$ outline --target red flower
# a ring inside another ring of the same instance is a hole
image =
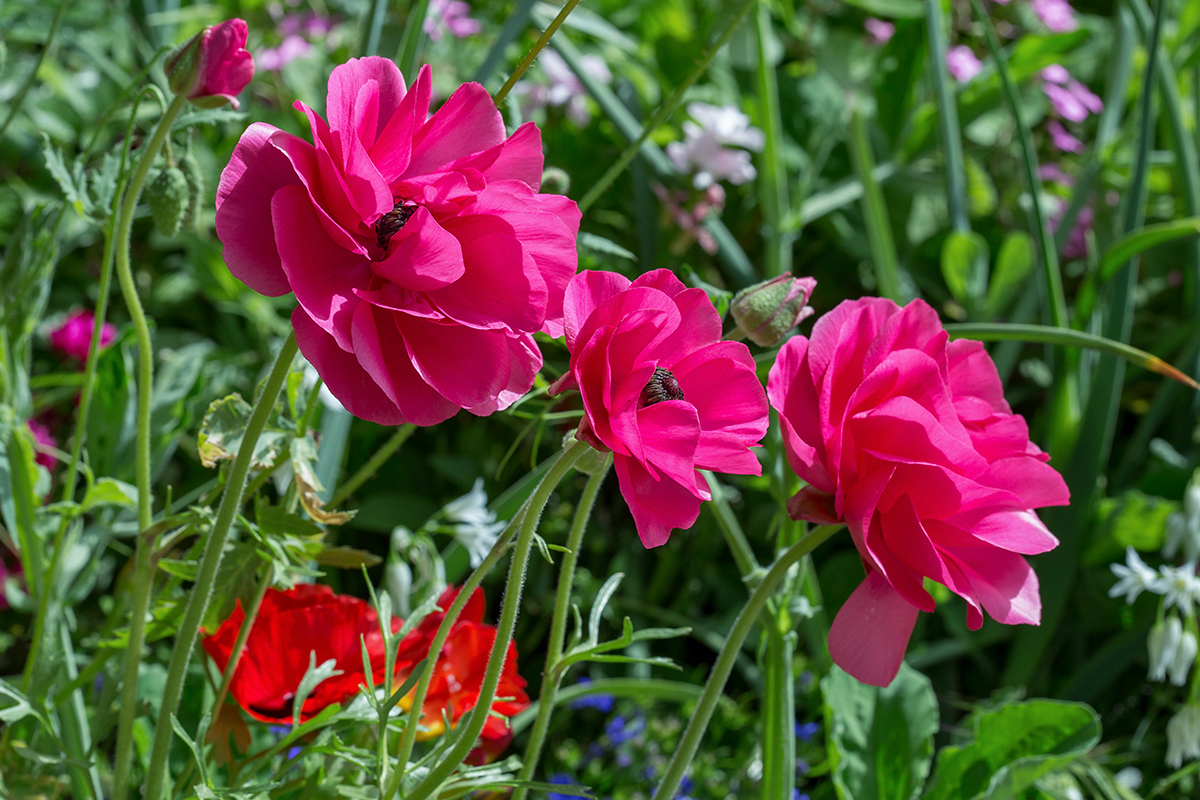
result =
[[[253,57],[245,48],[248,32],[247,22],[240,19],[231,19],[206,28],[180,47],[163,65],[172,91],[185,96],[201,107],[217,107],[229,102],[235,110],[239,105],[237,97],[251,80],[254,73]]]
[[[436,663],[434,676],[422,707],[421,724],[425,729],[418,737],[426,740],[445,732],[444,718],[448,718],[452,728],[476,705],[487,664],[495,640],[496,628],[482,623],[485,606],[483,590],[477,587],[450,632]],[[528,706],[530,701],[525,691],[526,681],[518,674],[516,645],[511,641],[492,709],[481,734],[478,747],[472,754],[476,762],[488,760],[501,752],[513,737],[508,719]],[[429,615],[401,644],[397,662],[397,680],[404,680],[413,666],[427,655],[434,636],[444,617],[441,612]],[[448,609],[460,590],[456,587],[448,587],[437,601],[441,608]],[[404,708],[411,708],[412,693],[399,703]]]
[[[246,712],[262,722],[292,724],[293,697],[310,664],[310,652],[315,654],[316,665],[334,658],[341,673],[319,683],[303,704],[299,722],[307,721],[328,706],[352,698],[364,682],[360,638],[364,640],[375,671],[375,684],[381,683],[384,666],[384,646],[376,612],[365,600],[336,594],[325,585],[299,585],[285,592],[268,588],[230,686],[230,694]],[[203,646],[222,673],[226,667],[245,616],[239,600],[232,615],[210,636],[204,637]],[[393,629],[398,629],[401,621],[393,619]]]

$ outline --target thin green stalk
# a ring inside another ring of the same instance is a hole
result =
[[[418,58],[426,39],[424,24],[428,14],[429,0],[418,0],[411,6],[403,33],[400,48],[395,59],[399,66],[403,75],[407,76],[411,79],[417,68]]]
[[[339,487],[328,504],[330,508],[335,507],[352,494],[376,473],[383,465],[412,435],[418,427],[410,422],[399,428],[377,452],[350,478]]]
[[[364,29],[361,52],[362,56],[374,56],[379,54],[379,42],[383,25],[385,20],[388,0],[372,0],[364,19]]]
[[[717,477],[710,470],[702,470],[712,497],[710,508],[727,543],[740,573],[744,579],[761,568],[749,542],[730,506]]]
[[[966,196],[966,185],[963,149],[955,93],[946,62],[946,41],[943,23],[943,6],[941,0],[926,0],[926,33],[939,119],[942,146],[944,151],[948,206],[953,230],[966,233],[970,230],[970,226]]]
[[[849,149],[855,173],[863,187],[861,206],[867,229],[867,235],[879,294],[898,303],[905,302],[902,287],[899,264],[886,205],[880,185],[874,178],[875,165],[868,134],[866,119],[861,109],[856,106],[852,111],[850,130]]]
[[[226,542],[236,516],[241,505],[254,450],[277,399],[297,350],[294,331],[284,343],[255,404],[236,457],[229,471],[224,492],[215,521],[208,533],[197,575],[180,625],[168,670],[155,732],[145,793],[146,800],[161,800],[168,764],[167,758],[173,734],[170,718],[178,709],[188,665],[199,633],[199,628],[209,604]]]
[[[762,746],[764,767],[762,789],[763,800],[792,797],[795,784],[796,767],[794,723],[794,684],[792,676],[793,643],[787,632],[782,631],[768,604],[768,609],[763,615],[763,622],[768,626],[763,633],[766,645],[762,667],[764,678],[763,705],[764,733]]]
[[[248,606],[244,611],[244,619],[237,636],[212,707],[212,711],[214,718],[220,715],[222,707],[230,688],[232,680],[264,598],[274,579],[274,567],[268,563],[262,580]]]
[[[663,125],[682,103],[686,93],[707,71],[716,55],[732,36],[757,0],[743,0],[732,12],[720,34],[702,55],[687,77],[676,87],[647,123],[641,127],[639,135],[628,144],[618,159],[588,191],[578,203],[581,212],[586,212],[612,184],[637,156],[653,132]]]
[[[674,797],[685,772],[693,759],[746,637],[758,619],[768,600],[787,573],[789,567],[841,529],[843,524],[816,527],[797,543],[782,553],[768,571],[739,614],[722,648],[691,719],[654,795],[652,800],[668,800]]]
[[[499,107],[518,80],[522,77],[539,54],[562,25],[571,12],[579,4],[580,0],[567,0],[562,9],[535,43],[529,52],[495,95],[494,102]]]
[[[18,428],[12,427],[7,449],[10,478],[12,485],[12,498],[15,508],[17,540],[21,549],[22,564],[27,580],[27,588],[38,600],[50,590],[45,582],[43,561],[44,551],[35,529],[34,511],[36,498],[34,492],[34,478],[29,469],[34,463],[33,454]]]
[[[58,705],[63,741],[72,763],[68,763],[68,774],[72,789],[73,800],[84,800],[88,798],[103,800],[104,796],[98,769],[94,760],[90,758],[91,742],[86,710],[81,692],[75,691],[63,702]],[[60,645],[67,678],[72,681],[79,676],[69,628],[64,625],[59,627]]]
[[[475,73],[473,80],[481,85],[486,84],[503,57],[505,50],[527,26],[537,0],[518,0],[516,7],[508,16],[499,34],[489,50],[487,57]]]
[[[63,20],[69,0],[60,0],[56,13],[47,35],[46,41],[38,55],[32,71],[10,102],[9,111],[4,120],[0,124],[0,138],[2,138],[7,129],[19,111],[26,96],[36,81],[38,73],[43,62],[51,51],[54,40]]]
[[[535,491],[523,519],[511,562],[497,631],[482,685],[474,708],[465,723],[461,723],[457,741],[407,796],[405,800],[422,800],[431,796],[460,765],[473,747],[489,716],[515,626],[530,552],[541,513],[553,490],[578,459],[591,446],[584,442],[576,441],[568,446]]]
[[[610,456],[602,468],[589,477],[578,503],[563,557],[558,584],[537,715],[525,752],[519,777],[520,781],[531,781],[539,762],[563,674],[560,664],[564,646],[570,599],[580,547],[598,492],[611,464]],[[513,793],[513,800],[525,800],[528,793],[528,787],[518,786]]]
[[[761,198],[763,210],[766,263],[765,278],[790,273],[792,264],[792,243],[794,238],[786,229],[785,215],[790,207],[787,170],[782,157],[783,135],[778,86],[775,65],[770,62],[768,48],[773,37],[770,0],[759,0],[755,23],[758,62],[756,80],[765,139],[760,170]]]
[[[141,154],[141,159],[130,180],[117,220],[115,254],[116,268],[122,292],[136,332],[139,361],[135,471],[138,494],[138,529],[130,620],[129,643],[125,654],[122,696],[118,721],[118,733],[114,769],[114,800],[126,800],[131,762],[132,728],[136,710],[136,691],[154,570],[152,556],[155,542],[147,541],[144,532],[152,525],[152,498],[150,448],[150,425],[153,371],[153,352],[149,327],[137,293],[130,262],[130,239],[134,213],[144,183],[156,155],[169,134],[173,121],[188,100],[184,95],[176,95],[161,118],[153,135]]]
[[[1001,78],[1004,94],[1018,131],[1018,140],[1022,154],[1025,181],[1031,200],[1033,237],[1041,254],[1042,265],[1051,322],[1056,327],[1069,327],[1069,320],[1057,255],[1049,229],[1048,220],[1041,203],[1042,185],[1038,172],[1038,162],[1031,132],[1025,118],[1019,92],[1007,60],[1002,51],[993,25],[980,0],[971,0],[972,8],[983,29],[986,41]]]

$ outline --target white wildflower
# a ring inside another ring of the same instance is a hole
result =
[[[1136,790],[1142,785],[1143,777],[1141,770],[1136,767],[1129,766],[1122,769],[1113,776],[1116,783],[1121,786],[1130,790]]]
[[[688,112],[694,121],[688,121],[683,123],[684,141],[667,144],[666,152],[676,169],[684,173],[696,170],[693,180],[696,189],[704,189],[718,181],[727,180],[735,184],[741,184],[756,178],[756,171],[746,150],[732,149],[738,147],[760,152],[765,143],[765,133],[751,125],[748,117],[733,105],[717,106],[695,102],[688,105]]]
[[[1197,638],[1191,631],[1184,631],[1168,668],[1171,683],[1177,686],[1185,685],[1189,671],[1196,658],[1197,652]]]
[[[477,478],[471,491],[465,495],[452,501],[444,507],[443,512],[447,521],[453,529],[455,537],[467,551],[472,568],[478,567],[496,542],[500,534],[508,524],[506,520],[497,520],[495,512],[490,511],[487,507],[488,498],[483,488],[484,482],[482,478]]]
[[[1184,761],[1190,759],[1200,759],[1200,705],[1189,704],[1185,706],[1169,721],[1166,729],[1168,746],[1167,748],[1166,763],[1173,768],[1181,767]]]
[[[1175,606],[1186,615],[1192,614],[1193,604],[1200,601],[1200,579],[1195,575],[1195,563],[1187,563],[1180,567],[1165,566],[1161,568],[1161,574],[1155,584],[1148,587],[1151,591],[1165,595],[1165,608]]]
[[[1168,618],[1155,624],[1148,637],[1147,643],[1149,658],[1149,679],[1155,681],[1162,681],[1166,679],[1167,671],[1174,660],[1177,651],[1183,634],[1182,625],[1178,617],[1173,615]]]
[[[1127,547],[1125,566],[1114,562],[1110,568],[1119,580],[1109,590],[1109,596],[1114,598],[1124,594],[1127,603],[1132,604],[1137,597],[1144,591],[1155,591],[1155,587],[1160,578],[1159,573],[1145,564],[1138,555],[1133,547]]]

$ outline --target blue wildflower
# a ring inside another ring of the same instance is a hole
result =
[[[593,708],[605,713],[610,713],[614,706],[614,696],[610,694],[596,694],[592,695],[586,695],[575,699],[570,702],[570,707],[574,709]],[[581,676],[577,682],[577,685],[585,685],[592,682],[588,676]]]
[[[641,716],[627,722],[623,716],[617,715],[609,720],[604,729],[613,746],[618,745],[635,737],[645,729],[645,720]]]
[[[797,758],[795,766],[798,775],[806,775],[811,769],[810,765],[804,758]]]
[[[810,741],[819,730],[819,723],[815,722],[801,723],[797,722],[795,725],[795,736],[803,742]]]
[[[575,781],[571,776],[565,773],[554,773],[548,779],[548,783],[559,785],[572,785]],[[575,800],[575,796],[550,791],[547,795],[547,800]]]
[[[806,793],[801,793],[799,789],[795,788],[793,791],[792,800],[809,800],[809,795]]]

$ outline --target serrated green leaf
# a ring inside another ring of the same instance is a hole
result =
[[[239,394],[235,393],[212,402],[202,421],[198,441],[199,455],[204,466],[213,468],[221,461],[235,458],[242,441],[253,408]],[[259,469],[272,466],[292,436],[292,432],[278,422],[273,425],[269,423],[257,442],[251,466]]]

